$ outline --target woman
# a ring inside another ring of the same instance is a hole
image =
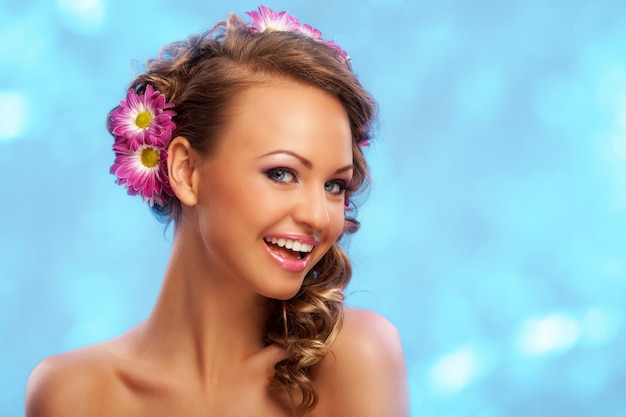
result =
[[[140,194],[162,220],[176,224],[172,252],[156,307],[146,321],[113,340],[46,359],[35,369],[28,383],[26,413],[30,417],[83,416],[408,416],[408,399],[404,361],[399,336],[391,324],[375,313],[343,307],[344,290],[351,276],[350,262],[337,244],[343,234],[358,230],[350,197],[367,184],[368,170],[360,147],[367,145],[375,104],[351,71],[347,54],[334,43],[321,39],[321,33],[288,14],[263,7],[249,14],[250,24],[234,14],[205,34],[167,46],[133,82],[125,100],[109,114],[108,127],[114,138],[115,162],[110,170],[131,194]]]

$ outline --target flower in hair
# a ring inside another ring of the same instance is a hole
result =
[[[257,11],[246,12],[247,15],[252,18],[252,22],[248,26],[256,33],[280,31],[299,33],[321,42],[336,50],[348,62],[350,58],[349,55],[333,41],[325,40],[321,38],[322,32],[307,24],[303,24],[299,19],[290,15],[287,11],[279,12],[271,9],[265,6],[259,6]]]
[[[170,109],[174,104],[167,103],[164,95],[154,90],[151,85],[147,85],[143,94],[136,94],[132,89],[127,92],[126,100],[120,100],[120,106],[110,113],[110,124],[111,132],[115,137],[127,141],[133,150],[144,144],[162,146],[171,140],[171,133],[176,126],[171,119],[176,113]]]
[[[141,195],[144,201],[151,205],[165,205],[165,194],[174,195],[168,180],[166,169],[167,148],[171,140],[172,132],[175,128],[175,124],[171,119],[176,113],[170,109],[174,104],[167,103],[164,95],[153,89],[152,85],[147,85],[143,94],[138,94],[132,89],[127,92],[126,100],[121,101],[119,106],[110,113],[109,127],[115,140],[113,147],[116,157],[110,171],[117,177],[116,184],[125,185],[129,195]]]
[[[258,10],[245,13],[252,18],[251,28],[254,29],[260,33],[267,31],[271,32],[276,31],[283,31],[294,32],[298,30],[301,25],[300,21],[296,18],[292,16],[287,12],[279,12],[276,10],[273,11],[269,8],[265,6],[259,6]]]
[[[321,35],[322,35],[321,31],[318,30],[307,24],[301,24],[298,28],[299,32],[314,39],[321,39]]]
[[[166,168],[167,153],[163,148],[147,144],[141,145],[135,150],[122,144],[117,144],[113,147],[116,154],[116,158],[110,170],[117,178],[116,183],[120,185],[125,185],[129,195],[141,195],[144,201],[149,203],[151,207],[156,204],[161,205],[165,205],[165,199],[164,194],[173,195],[173,192],[169,184]]]

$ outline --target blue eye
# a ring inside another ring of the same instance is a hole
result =
[[[330,181],[325,183],[324,187],[327,192],[334,194],[340,194],[344,192],[346,188],[345,184],[342,183],[344,182],[334,181]]]
[[[266,175],[272,180],[276,182],[285,183],[294,182],[296,181],[296,177],[294,172],[288,169],[284,168],[274,168],[266,171]]]

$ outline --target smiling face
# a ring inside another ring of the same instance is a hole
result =
[[[213,153],[200,166],[198,177],[198,199],[194,209],[198,233],[204,248],[203,270],[216,279],[241,286],[269,298],[288,299],[296,295],[304,278],[343,232],[345,189],[352,179],[352,140],[348,116],[339,100],[317,88],[283,80],[275,80],[269,83],[248,88],[239,94],[235,101],[233,113]]]

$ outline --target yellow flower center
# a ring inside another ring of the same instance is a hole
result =
[[[148,127],[152,119],[152,115],[148,112],[147,111],[143,111],[136,116],[135,122],[138,127],[142,129]]]
[[[149,168],[153,168],[158,164],[159,160],[159,154],[154,148],[148,147],[142,151],[140,158],[143,165]]]

